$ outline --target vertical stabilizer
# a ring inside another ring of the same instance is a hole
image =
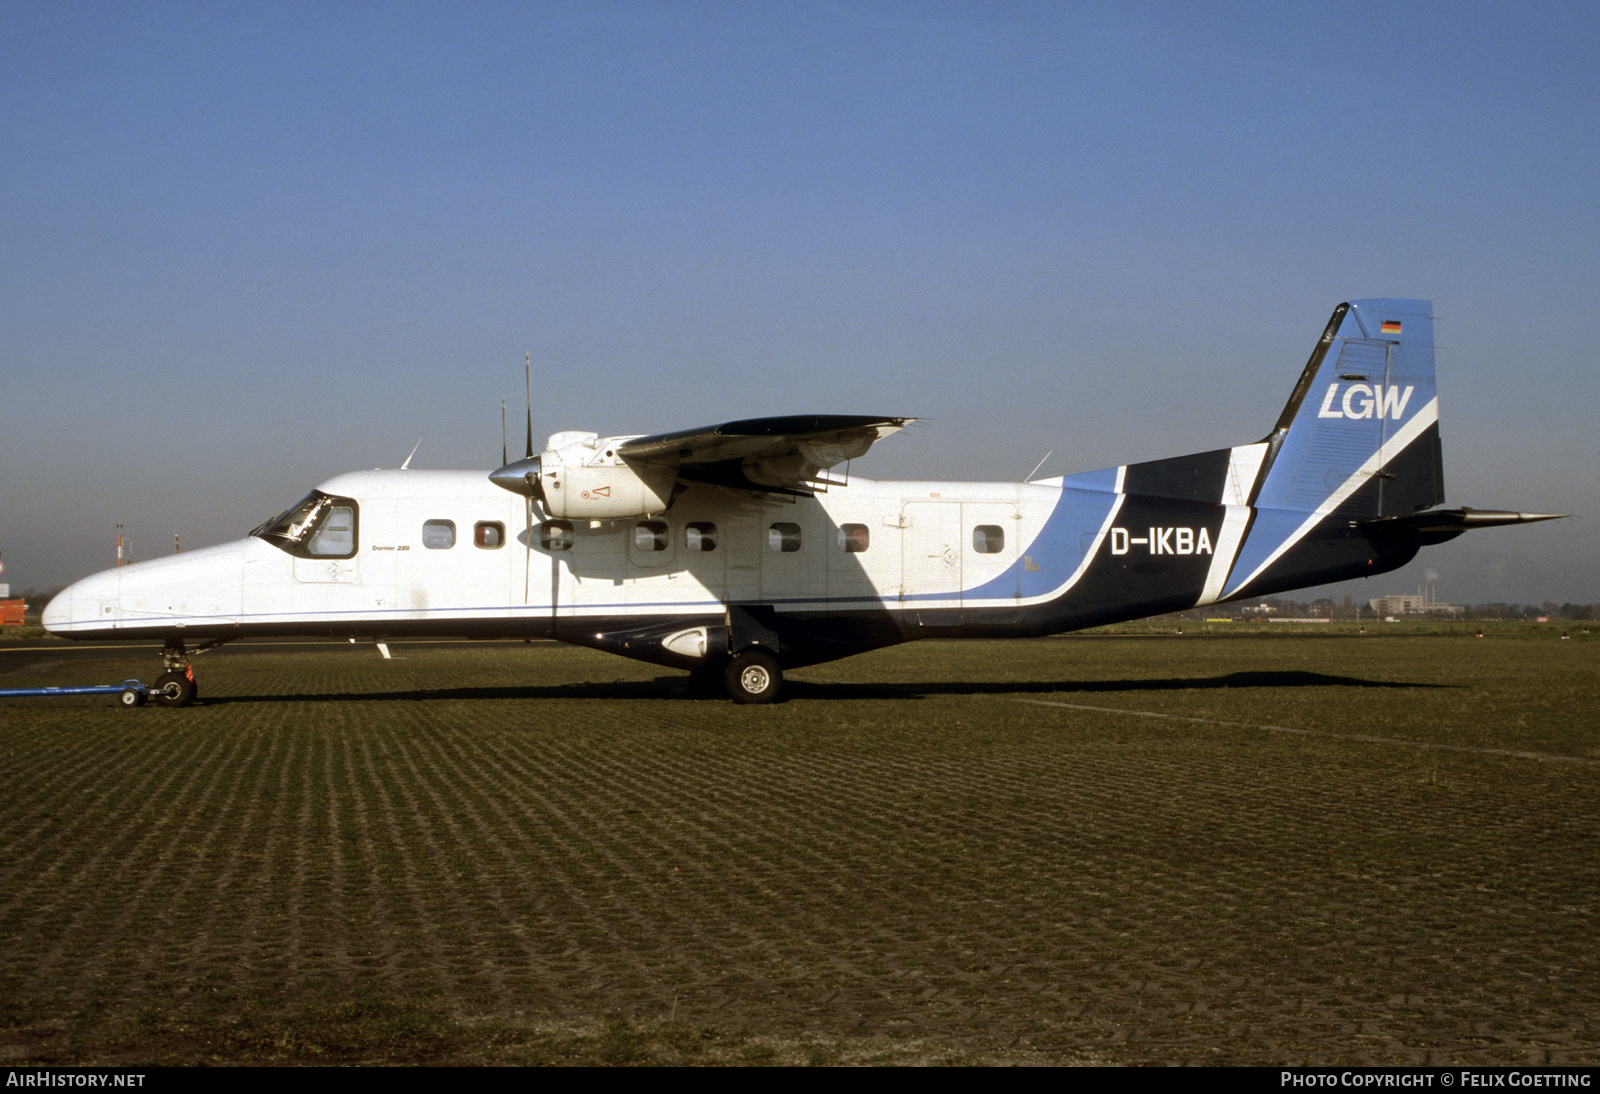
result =
[[[1434,365],[1433,319],[1427,301],[1367,300],[1341,305],[1319,343],[1268,441],[1268,455],[1252,504],[1259,508],[1309,512],[1342,509],[1353,518],[1409,514],[1443,502]]]
[[[1213,580],[1209,593],[1225,600],[1241,592],[1333,516],[1343,524],[1385,516],[1407,516],[1444,501],[1434,366],[1433,318],[1427,301],[1378,299],[1340,304],[1317,344],[1273,432],[1264,440],[1265,450],[1248,502],[1252,508],[1242,540],[1225,581]]]

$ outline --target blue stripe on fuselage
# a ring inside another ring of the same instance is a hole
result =
[[[1079,572],[1086,554],[1095,548],[1098,536],[1121,496],[1106,489],[1083,489],[1068,487],[1063,489],[1055,507],[1037,536],[1019,550],[1019,558],[1001,575],[961,594],[963,601],[1032,599],[1065,592]],[[1108,475],[1107,483],[1115,483],[1118,468],[1092,475]],[[1025,560],[1030,560],[1038,569],[1026,569]],[[1089,478],[1075,475],[1074,480]]]

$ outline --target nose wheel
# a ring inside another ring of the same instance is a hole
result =
[[[752,648],[735,655],[725,671],[724,682],[730,698],[739,704],[762,704],[774,701],[782,685],[782,672],[775,657],[762,649]]]
[[[159,676],[151,686],[150,693],[157,705],[175,707],[185,707],[193,704],[197,695],[197,687],[192,676],[192,668],[185,671],[168,671]]]

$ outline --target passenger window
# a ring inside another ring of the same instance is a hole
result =
[[[554,520],[542,522],[539,528],[539,543],[541,548],[551,551],[564,551],[572,548],[574,541],[572,524],[567,521]]]
[[[987,554],[1000,553],[1004,547],[1004,534],[1001,526],[989,525],[982,525],[974,528],[972,542],[974,551],[981,554]]]
[[[771,550],[787,553],[799,551],[801,546],[801,530],[799,525],[787,522],[779,522],[770,526],[768,534],[768,545]]]
[[[485,521],[476,523],[474,530],[474,543],[476,547],[484,549],[498,549],[505,545],[505,528],[502,523]]]
[[[709,522],[691,522],[686,526],[685,537],[685,545],[687,550],[694,552],[708,552],[716,549],[716,524]]]
[[[861,553],[868,550],[870,539],[869,530],[867,526],[860,524],[845,524],[840,527],[838,535],[839,549],[847,553]]]
[[[325,522],[309,541],[307,547],[308,553],[315,556],[334,556],[347,557],[355,552],[354,509],[346,506],[334,506],[330,510]]]
[[[667,550],[669,543],[669,527],[664,521],[641,521],[635,525],[634,540],[635,549],[642,552],[659,552]]]
[[[455,525],[453,521],[442,519],[432,519],[424,522],[422,536],[423,546],[428,549],[437,550],[453,548],[455,541]]]

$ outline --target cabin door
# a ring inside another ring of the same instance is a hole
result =
[[[928,623],[985,622],[1002,623],[1014,620],[1017,611],[1018,579],[1019,523],[1017,506],[1007,503],[914,502],[902,506],[902,601],[914,601],[930,609],[960,609],[956,612],[943,611],[929,618]]]
[[[960,503],[917,502],[905,504],[902,509],[902,601],[920,601],[930,607],[959,607],[963,571]]]

